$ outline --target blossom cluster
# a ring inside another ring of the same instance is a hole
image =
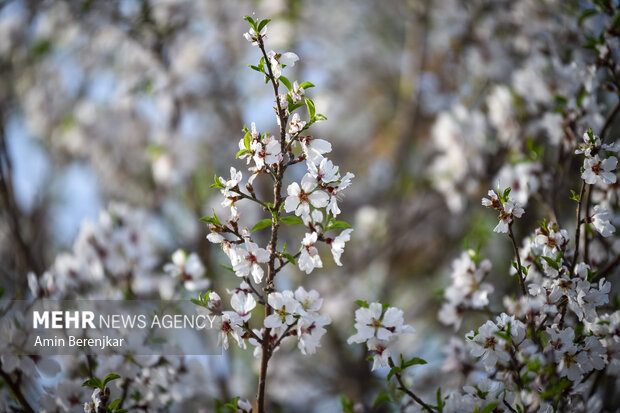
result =
[[[415,329],[407,324],[404,324],[403,311],[395,307],[391,307],[387,305],[377,302],[370,303],[360,302],[361,306],[355,313],[355,327],[357,330],[356,334],[348,338],[347,343],[365,343],[369,352],[372,354],[373,363],[372,370],[389,365],[389,361],[394,352],[393,348],[396,341],[399,336],[406,333],[415,333]]]

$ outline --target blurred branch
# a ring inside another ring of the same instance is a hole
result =
[[[2,364],[0,361],[0,376],[5,382],[9,387],[11,391],[23,408],[24,412],[29,413],[35,413],[35,411],[30,405],[26,399],[19,386],[18,382],[13,381],[10,375],[3,370],[2,369]]]
[[[12,178],[12,166],[6,142],[5,115],[6,115],[4,107],[0,105],[0,203],[8,216],[8,222],[14,239],[16,243],[16,248],[21,260],[20,263],[25,270],[31,270],[35,272],[38,277],[43,270],[42,266],[36,258],[24,236],[20,222],[22,221],[22,214],[15,200]]]

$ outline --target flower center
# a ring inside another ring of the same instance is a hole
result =
[[[491,337],[486,338],[485,344],[485,348],[489,348],[494,349],[496,344],[497,344],[497,339],[496,341],[495,337],[491,336]]]

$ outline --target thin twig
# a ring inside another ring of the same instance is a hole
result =
[[[25,413],[35,413],[34,409],[30,405],[19,387],[17,383],[15,383],[9,374],[2,370],[2,365],[0,361],[0,376],[10,388],[12,393],[21,405]]]
[[[512,229],[512,221],[508,226],[509,232],[508,232],[516,255],[517,269],[521,291],[523,296],[527,295],[525,284],[525,279],[523,274],[519,251]]]
[[[432,412],[435,410],[427,404],[420,398],[409,389],[407,388],[402,379],[402,375],[398,372],[394,374],[399,384],[399,389],[406,393],[409,396],[419,404],[425,409],[430,412]],[[389,366],[392,368],[395,366],[392,358],[390,356],[388,359]]]
[[[583,199],[586,189],[587,184],[583,181],[581,186],[578,204],[576,211],[576,219],[575,242],[575,252],[572,263],[571,268],[571,274],[573,273],[578,259],[581,233],[581,216]]]

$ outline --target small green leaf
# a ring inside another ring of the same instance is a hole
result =
[[[104,378],[102,387],[105,387],[107,384],[108,383],[114,380],[121,378],[121,376],[117,374],[112,374],[109,374]]]
[[[578,25],[581,26],[584,21],[590,17],[594,16],[594,15],[598,14],[598,11],[595,9],[587,9],[582,12],[578,19]]]
[[[204,302],[194,298],[190,298],[190,302],[191,302],[196,305],[201,306],[205,306],[205,304]]]
[[[244,145],[247,150],[251,149],[250,148],[250,143],[251,135],[249,131],[244,135]]]
[[[443,407],[445,406],[445,402],[443,400],[441,392],[441,388],[440,386],[437,390],[436,395],[437,407],[441,413],[442,410],[443,412]]]
[[[499,402],[493,402],[485,407],[481,412],[482,413],[491,413],[499,404]]]
[[[310,119],[314,118],[314,117],[316,113],[314,102],[310,99],[309,98],[305,98],[305,100],[309,115]]]
[[[117,407],[121,400],[122,399],[118,398],[116,399],[110,403],[108,407],[113,410],[114,409]]]
[[[260,31],[272,20],[268,19],[261,20],[258,26],[258,31],[260,34]]]
[[[341,405],[342,408],[344,413],[353,413],[355,412],[354,408],[354,404],[346,395],[342,394],[340,397]]]
[[[200,221],[210,223],[216,225],[215,220],[213,217],[206,216],[201,218],[200,217]]]
[[[238,158],[243,155],[249,152],[248,151],[247,149],[241,149],[241,151],[240,149],[236,155],[236,158]]]
[[[541,256],[541,258],[545,260],[549,266],[550,266],[556,270],[559,270],[559,264],[554,260],[550,258],[545,256]]]
[[[333,221],[333,222],[329,224],[326,230],[343,229],[348,229],[352,227],[346,222],[342,221]]]
[[[368,308],[369,306],[368,302],[364,300],[355,300],[355,302],[359,307]]]
[[[303,222],[299,217],[295,216],[287,216],[280,218],[280,222],[282,222],[288,225],[298,225],[303,224]]]
[[[509,342],[511,341],[511,336],[509,333],[502,331],[496,331],[494,334],[499,337]]]
[[[588,93],[585,88],[582,88],[578,95],[576,99],[576,104],[577,102],[578,107],[582,107],[582,103],[584,98],[586,97]]]
[[[299,84],[300,89],[301,88],[306,89],[316,86],[314,84],[308,81],[306,81]]]
[[[220,179],[216,176],[218,175],[214,175],[214,182],[211,186],[211,188],[222,188],[224,187],[219,180]]]
[[[220,264],[221,267],[231,272],[235,273],[234,269],[232,267],[228,266],[227,266],[224,264]]]
[[[395,366],[391,368],[387,376],[387,380],[389,381],[390,380],[392,376],[401,372],[401,368],[399,366]]]
[[[402,363],[401,366],[402,369],[415,365],[422,365],[427,364],[427,361],[423,359],[416,357]]]
[[[102,387],[102,383],[100,379],[96,377],[94,377],[85,381],[82,385],[82,387],[87,387],[100,388]]]
[[[245,15],[243,19],[247,21],[252,27],[256,29],[256,24],[253,18],[248,15]]]
[[[282,256],[286,258],[290,264],[291,263],[292,265],[296,265],[296,264],[294,256],[288,253],[283,253]]]
[[[375,399],[373,406],[374,407],[376,407],[383,402],[389,402],[391,399],[389,394],[385,392],[380,392]]]
[[[217,217],[213,209],[213,216],[211,217],[207,216],[200,218],[200,221],[210,223],[217,226],[221,226],[221,223]]]
[[[288,80],[289,79],[283,76],[280,76],[279,79],[282,84],[284,84],[289,91],[291,90],[291,82]]]
[[[261,220],[255,224],[251,231],[252,232],[271,226],[272,222],[272,219],[265,219]]]
[[[289,112],[291,112],[291,113],[301,107],[305,105],[304,104],[300,102],[290,105],[289,106]]]

